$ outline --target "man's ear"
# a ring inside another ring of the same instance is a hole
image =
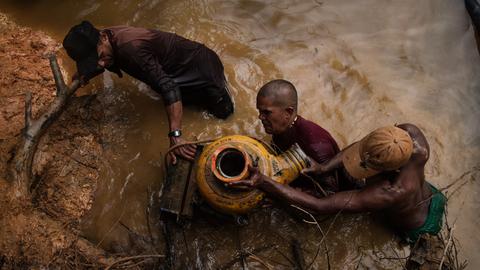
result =
[[[105,32],[101,31],[100,34],[99,39],[99,43],[106,43],[108,40],[108,36]]]
[[[295,110],[292,106],[288,106],[290,107],[285,108],[285,110],[287,113],[289,117],[293,115],[295,111]]]

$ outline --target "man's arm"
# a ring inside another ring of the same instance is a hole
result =
[[[430,150],[428,142],[423,133],[418,127],[412,124],[408,123],[400,124],[395,126],[407,131],[412,139],[414,147],[413,148],[413,152],[410,161],[418,165],[424,166],[426,162],[427,162],[429,158]]]
[[[337,153],[334,157],[327,161],[321,164],[315,161],[314,159],[310,158],[310,166],[301,171],[303,172],[301,173],[308,174],[319,175],[324,174],[339,168],[343,166],[343,151]]]
[[[173,103],[165,106],[169,123],[169,130],[171,131],[176,130],[180,130],[181,128],[181,123],[183,112],[183,107],[181,101],[177,101]]]
[[[146,48],[139,48],[136,55],[132,57],[144,71],[147,79],[147,83],[156,91],[160,93],[164,102],[169,123],[169,131],[180,131],[182,126],[181,122],[183,113],[183,106],[181,100],[180,90],[178,86],[163,69],[156,56],[151,51]],[[180,147],[174,150],[174,153],[171,153],[170,157],[173,163],[176,163],[175,155],[179,155],[189,160],[193,160],[195,155],[196,148],[195,145],[187,145],[189,146]],[[179,137],[172,137],[170,139],[170,144],[171,146],[185,142]]]
[[[177,130],[181,130],[181,122],[183,109],[181,101],[176,102],[166,106],[166,110],[169,122],[170,131]],[[181,156],[190,160],[194,159],[196,151],[195,145],[189,145],[184,147],[180,147],[175,150],[175,154]],[[170,145],[173,146],[184,142],[180,137],[170,136]],[[173,164],[176,164],[176,159],[175,155],[170,155],[170,158]]]
[[[181,99],[181,94],[178,86],[163,69],[156,56],[149,50],[145,48],[138,48],[135,55],[130,56],[142,70],[147,81],[146,82],[150,87],[161,95],[167,110],[170,131],[176,130],[181,128],[181,119],[183,113]]]
[[[345,191],[336,193],[330,196],[322,198],[317,198],[295,189],[287,185],[283,185],[262,174],[255,168],[249,167],[251,178],[237,182],[231,183],[230,186],[246,186],[259,188],[268,194],[288,203],[293,204],[319,214],[331,214],[342,210],[348,212],[362,212],[379,210],[387,208],[391,206],[405,195],[401,190],[390,184],[389,180],[381,180],[361,190]]]

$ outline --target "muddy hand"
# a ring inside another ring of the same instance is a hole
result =
[[[320,175],[324,173],[325,173],[325,167],[321,164],[320,164],[311,158],[309,156],[309,166],[301,171],[302,174],[307,175]]]
[[[241,187],[239,186],[255,188],[259,186],[263,183],[264,179],[265,176],[257,169],[259,168],[249,165],[248,164],[249,178],[247,179],[241,180],[234,182],[233,182],[226,184],[230,187]]]
[[[169,153],[169,158],[171,163],[174,165],[177,163],[177,157],[180,157],[187,160],[192,161],[194,160],[196,152],[196,148],[197,146],[193,144],[188,144],[179,147]],[[177,145],[185,143],[186,142],[182,139],[178,137],[172,137],[170,138],[171,144],[171,146]]]

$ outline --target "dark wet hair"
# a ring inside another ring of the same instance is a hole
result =
[[[273,103],[277,106],[287,107],[292,106],[296,112],[298,104],[298,97],[296,89],[294,85],[290,82],[286,80],[281,79],[277,79],[269,82],[262,86],[259,91],[256,97],[267,97],[273,99]]]

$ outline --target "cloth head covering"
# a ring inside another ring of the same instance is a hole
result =
[[[76,62],[78,74],[84,76],[88,79],[98,74],[102,69],[98,67],[98,62],[97,45],[99,41],[100,33],[89,21],[82,21],[81,23],[72,27],[63,40],[63,46],[66,50],[68,55]]]
[[[351,176],[357,179],[365,179],[383,171],[390,171],[398,169],[407,163],[413,151],[413,142],[407,131],[394,126],[389,126],[376,129],[361,140],[353,144],[344,150],[343,159],[344,167]]]

